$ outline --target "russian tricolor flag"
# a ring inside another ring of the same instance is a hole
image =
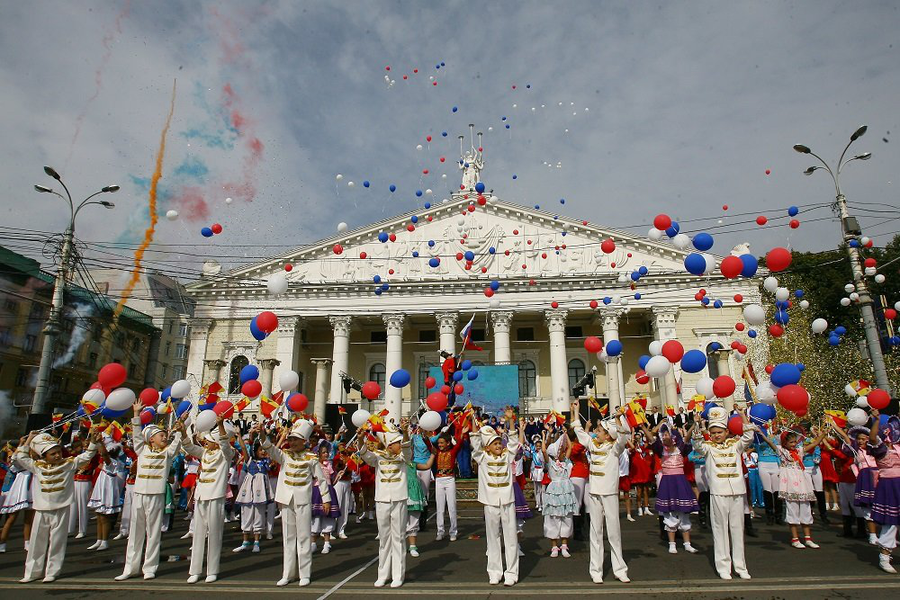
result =
[[[464,349],[482,351],[482,348],[471,341],[472,328],[475,315],[473,314],[469,322],[465,325],[460,333],[460,336],[463,341],[463,345]]]

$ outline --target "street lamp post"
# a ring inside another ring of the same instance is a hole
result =
[[[804,172],[805,176],[823,168],[830,174],[835,186],[836,197],[833,209],[840,215],[842,236],[847,246],[855,288],[859,296],[858,301],[863,322],[869,355],[873,366],[878,387],[890,393],[890,388],[873,307],[873,301],[868,289],[858,249],[849,242],[862,233],[857,220],[849,215],[846,199],[841,189],[839,178],[843,168],[850,162],[857,160],[869,160],[872,155],[868,152],[844,160],[850,146],[867,132],[867,126],[860,127],[852,134],[837,163],[837,169],[833,169],[807,146],[799,144],[793,146],[795,151],[815,157],[822,164],[809,167]]]
[[[111,202],[101,200],[91,201],[96,196],[103,193],[114,193],[120,189],[118,185],[107,186],[87,197],[76,206],[67,187],[58,173],[51,167],[45,165],[44,170],[46,174],[56,180],[64,188],[65,196],[47,186],[35,185],[35,190],[42,193],[51,193],[67,201],[70,207],[70,221],[64,233],[61,254],[61,262],[55,278],[51,309],[43,331],[44,336],[36,386],[32,406],[32,414],[43,412],[49,389],[49,383],[53,357],[53,350],[60,331],[60,319],[64,298],[64,292],[73,248],[76,217],[81,209],[90,205],[99,205],[111,210],[115,205]]]

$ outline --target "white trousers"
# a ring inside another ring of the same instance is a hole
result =
[[[510,580],[518,583],[519,567],[517,530],[515,503],[511,503],[499,506],[484,505],[487,548],[487,571],[491,581]],[[503,569],[503,561],[501,555],[501,531],[506,564],[506,570]]]
[[[588,494],[588,506],[590,514],[590,556],[589,573],[593,579],[602,578],[605,553],[603,538],[605,524],[607,537],[610,547],[612,569],[615,576],[627,576],[627,566],[624,560],[622,551],[618,493],[604,495]]]
[[[711,494],[711,523],[714,539],[714,550],[715,564],[717,571],[720,575],[730,575],[733,566],[735,573],[747,572],[744,549],[744,511],[745,495],[724,496]]]
[[[878,538],[878,545],[882,548],[892,550],[896,548],[897,544],[898,527],[895,525],[883,525],[880,530],[880,534]]]
[[[259,504],[246,504],[240,506],[240,515],[241,529],[243,533],[250,534],[260,535],[265,531],[266,525],[266,512],[269,505]]]
[[[456,481],[454,477],[436,477],[435,482],[436,504],[436,526],[438,535],[444,535],[445,529],[444,525],[445,507],[449,513],[450,528],[449,533],[450,536],[456,536],[458,532],[456,496]]]
[[[194,530],[189,575],[199,575],[203,572],[204,554],[206,554],[207,575],[218,575],[222,543],[224,519],[224,511],[225,497],[208,500],[196,500],[193,522]]]
[[[689,513],[679,512],[667,512],[662,514],[665,527],[667,531],[675,532],[676,531],[691,531],[691,522]]]
[[[126,484],[123,502],[121,522],[120,525],[120,533],[125,536],[127,536],[130,528],[131,516],[134,492],[133,491],[134,484]]]
[[[571,537],[573,528],[573,516],[558,516],[544,515],[543,520],[543,527],[544,537],[551,540],[555,540],[563,538],[567,539]]]
[[[584,507],[585,490],[587,481],[585,478],[575,477],[570,478],[574,488],[576,499],[576,511],[573,515],[578,516],[583,514],[582,508]]]
[[[785,501],[786,513],[785,522],[790,525],[813,525],[813,518],[811,508],[811,503],[808,501]]]
[[[425,470],[417,470],[416,473],[422,487],[423,492],[427,501],[430,499],[430,489],[431,483],[433,479],[433,472],[429,469]]]
[[[336,519],[333,517],[328,517],[316,516],[312,518],[311,527],[311,535],[327,534],[331,534],[335,531],[336,523]]]
[[[28,551],[25,563],[25,578],[30,579],[39,578],[44,570],[46,561],[46,568],[45,577],[57,577],[62,569],[66,551],[69,520],[70,507],[66,507],[52,510],[36,510],[32,525]]]
[[[542,498],[544,487],[539,481],[533,481],[535,505],[536,510],[542,510]]]
[[[708,492],[709,490],[708,481],[706,476],[706,472],[705,465],[695,465],[695,483],[697,487],[699,492]]]
[[[778,492],[780,479],[780,467],[778,462],[758,462],[758,473],[760,477],[764,491],[769,492]]]
[[[387,502],[375,502],[377,525],[379,535],[378,580],[385,581],[390,579],[394,582],[403,582],[405,575],[406,558],[405,535],[408,518],[407,500]]]
[[[823,476],[819,465],[815,465],[811,468],[807,469],[806,473],[807,472],[811,478],[812,485],[815,492],[820,492],[824,491],[824,487]]]
[[[866,518],[862,508],[854,505],[855,483],[838,482],[837,486],[839,497],[839,502],[842,516],[854,516],[858,518]]]
[[[310,578],[312,561],[311,552],[311,504],[296,505],[293,497],[289,505],[280,504],[283,539],[283,578],[291,580],[298,578]]]
[[[156,574],[159,562],[165,493],[155,494],[146,494],[134,493],[132,503],[132,514],[123,573],[132,576],[136,575],[141,567],[141,558],[146,538],[146,550],[142,570],[143,574]]]
[[[347,480],[340,480],[334,484],[335,495],[337,496],[337,501],[341,512],[340,517],[337,518],[336,531],[340,533],[344,532],[349,517],[352,501],[351,481]]]
[[[406,530],[406,537],[417,535],[420,530],[420,525],[421,511],[408,511],[407,523]]]
[[[86,534],[88,526],[88,510],[87,506],[91,493],[92,481],[74,481],[74,498],[70,507],[70,513],[68,531],[69,534],[75,533]]]

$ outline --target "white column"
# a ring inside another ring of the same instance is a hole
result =
[[[507,365],[511,362],[510,339],[510,334],[511,322],[513,315],[513,311],[496,311],[491,313],[494,330],[494,364],[501,365]]]
[[[349,337],[352,320],[351,316],[331,316],[329,321],[333,328],[333,350],[331,380],[328,401],[332,403],[338,403],[342,396],[342,387],[341,372],[347,373],[349,366]]]
[[[260,382],[262,386],[262,395],[271,397],[272,393],[272,389],[274,369],[280,364],[280,360],[270,358],[260,360],[259,364],[262,369],[260,377]]]
[[[673,339],[677,339],[676,320],[678,311],[677,307],[656,306],[652,307],[653,318],[653,327],[655,339],[663,342]],[[678,407],[678,402],[676,380],[676,365],[673,365],[660,383],[661,405],[661,412],[665,413],[665,406]]]
[[[297,369],[296,354],[297,356],[298,338],[297,333],[300,328],[304,326],[305,322],[302,318],[294,316],[286,316],[279,319],[278,327],[276,331],[276,341],[275,358],[278,362],[274,369],[273,376],[273,380],[280,389],[280,384],[278,384],[282,372]]]
[[[389,381],[393,373],[402,368],[402,338],[405,315],[401,314],[388,314],[383,316],[383,320],[386,326],[387,344],[385,365],[386,371],[386,378],[384,394],[385,402],[385,407],[389,412],[388,419],[393,419],[395,423],[399,424],[402,414],[402,389],[391,386]]]
[[[195,318],[190,320],[190,338],[189,351],[186,369],[187,372],[185,378],[198,387],[203,386],[204,372],[204,362],[207,358],[207,349],[209,332],[213,322],[212,319]]]
[[[220,382],[221,368],[228,364],[224,361],[219,359],[203,360],[206,369],[205,374],[205,379],[202,383],[202,385],[210,384],[214,382]]]
[[[455,341],[457,333],[458,321],[459,318],[457,313],[437,313],[436,318],[439,325],[440,343],[440,350],[451,354],[455,354]]]
[[[723,348],[716,352],[718,371],[720,376],[725,375],[734,378],[731,371],[730,364],[730,358],[731,350],[723,347]],[[733,410],[734,404],[734,395],[723,398],[724,407],[729,413]]]
[[[610,358],[606,365],[610,411],[610,415],[623,404],[623,395],[624,383],[621,376],[621,360],[619,356]],[[618,330],[620,317],[623,313],[622,309],[616,308],[603,308],[599,310],[603,332],[603,343],[607,344],[612,340],[619,340]]]
[[[551,373],[551,406],[553,410],[561,413],[568,410],[569,406],[568,372],[565,335],[565,328],[567,311],[562,309],[545,310],[545,319],[549,333]]]
[[[326,401],[329,383],[327,376],[328,365],[333,361],[326,358],[310,359],[316,366],[314,404],[314,413],[319,423],[324,422],[326,410]]]

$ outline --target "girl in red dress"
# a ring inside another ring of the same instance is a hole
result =
[[[837,486],[839,478],[833,462],[834,456],[832,451],[838,444],[837,440],[832,438],[824,440],[820,447],[821,454],[819,467],[823,480],[823,485],[825,498],[826,510],[836,511],[840,510]]]
[[[652,477],[651,466],[653,459],[653,455],[642,434],[638,433],[634,438],[634,451],[631,456],[630,480],[636,492],[638,511],[638,516],[652,515],[649,505],[649,484]]]

